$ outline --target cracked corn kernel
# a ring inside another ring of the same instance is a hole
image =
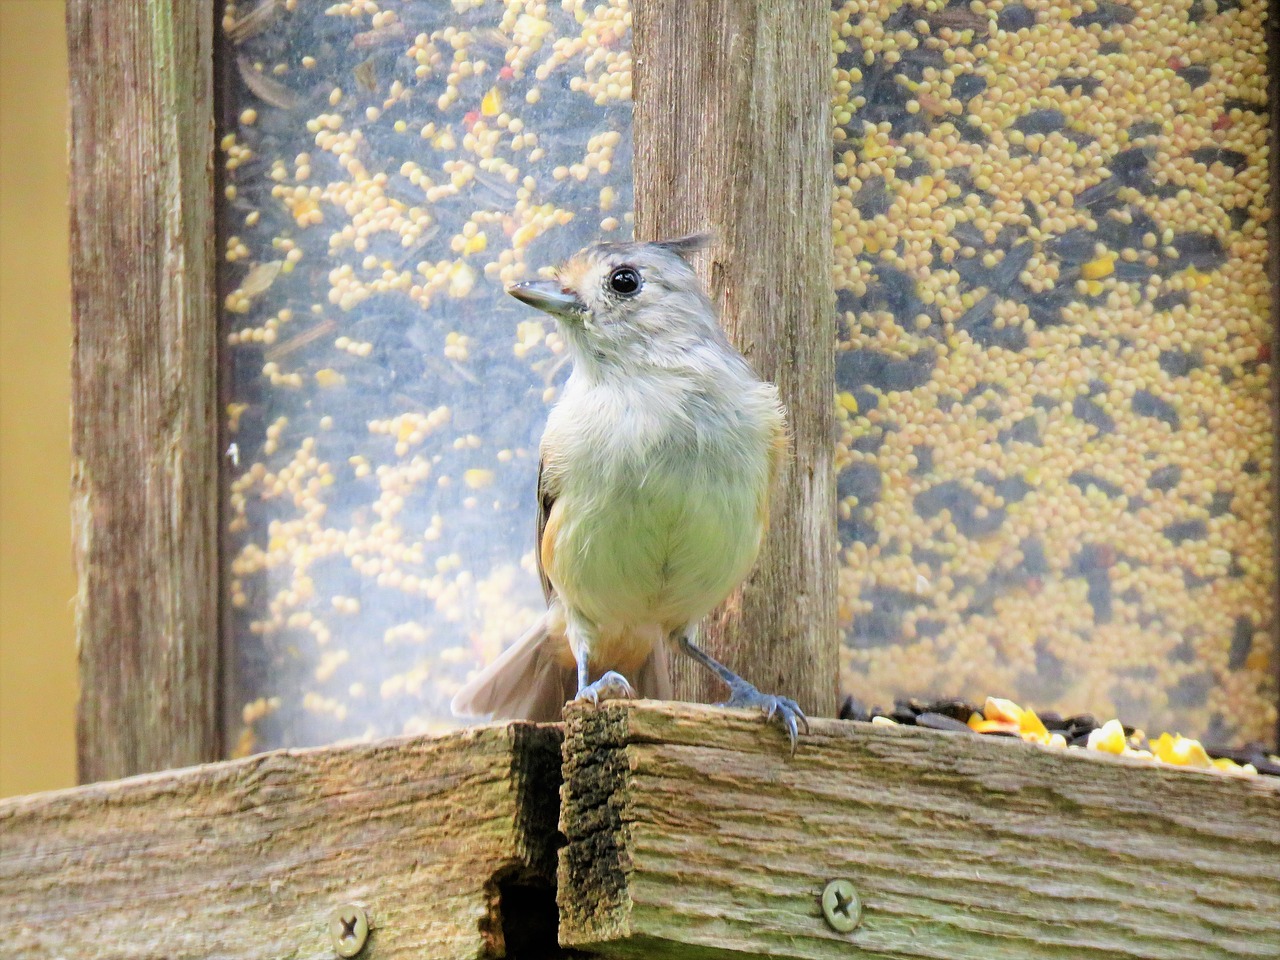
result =
[[[1116,754],[1122,754],[1128,745],[1122,726],[1118,720],[1113,719],[1108,721],[1101,727],[1090,734],[1087,743],[1089,749]]]

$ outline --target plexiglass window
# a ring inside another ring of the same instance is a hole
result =
[[[1225,743],[1272,739],[1275,727],[1272,319],[1266,23],[1264,0],[851,1],[832,7],[837,453],[842,688],[870,705],[905,697],[1008,697],[1041,710],[1094,714]],[[224,496],[230,752],[440,729],[457,685],[521,632],[543,607],[532,558],[537,439],[567,368],[553,323],[502,292],[593,240],[631,238],[630,13],[627,2],[463,0],[228,3],[221,39],[226,469]]]

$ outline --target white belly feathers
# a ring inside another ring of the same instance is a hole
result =
[[[544,454],[557,495],[555,542],[547,573],[565,604],[604,633],[657,625],[667,632],[702,618],[721,601],[748,572],[759,549],[768,476],[765,450],[770,440],[740,412],[706,396],[673,390],[630,403],[624,392],[569,389],[555,411],[544,439]],[[699,432],[693,424],[705,422],[712,404],[715,418],[727,429]],[[589,439],[557,446],[562,435]],[[576,430],[559,432],[556,425],[575,421]],[[688,416],[693,404],[701,407],[698,418]]]

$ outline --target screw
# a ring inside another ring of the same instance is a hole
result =
[[[332,944],[339,957],[346,958],[354,957],[361,952],[367,941],[370,928],[366,912],[362,907],[352,904],[345,904],[331,912],[328,924],[328,929]]]
[[[847,933],[853,930],[859,925],[862,914],[862,904],[852,883],[846,879],[838,879],[829,882],[824,889],[820,900],[823,914],[830,927],[838,932]]]

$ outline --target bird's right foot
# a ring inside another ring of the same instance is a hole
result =
[[[614,671],[608,671],[596,681],[581,688],[572,702],[577,703],[590,703],[594,706],[598,706],[601,700],[622,699],[637,699],[637,693],[625,677]]]
[[[809,732],[808,720],[796,701],[786,697],[763,693],[750,683],[740,678],[730,683],[731,698],[719,706],[743,709],[758,709],[765,714],[766,720],[777,720],[788,734],[792,756],[795,754],[798,740],[798,723],[804,727],[805,733]]]

